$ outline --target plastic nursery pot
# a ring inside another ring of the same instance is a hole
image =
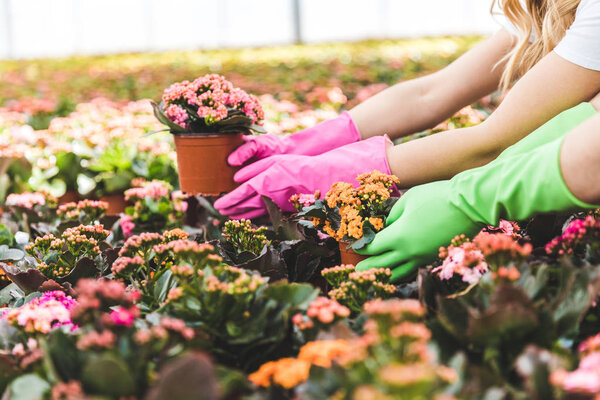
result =
[[[203,135],[185,134],[178,134],[174,135],[176,150],[180,187],[183,192],[197,195],[216,196],[222,193],[231,191],[237,187],[233,177],[237,169],[228,165],[227,158],[231,152],[244,143],[242,133],[236,134]]]
[[[122,193],[115,193],[106,195],[100,197],[100,201],[104,201],[104,202],[108,203],[108,207],[107,212],[108,215],[117,215],[121,213],[125,212],[125,208],[127,207],[127,203]]]
[[[341,258],[341,264],[348,264],[355,265],[364,260],[368,258],[368,256],[358,254],[353,249],[346,249],[351,243],[343,242],[339,242],[339,246]]]
[[[80,200],[80,196],[78,192],[74,190],[67,190],[62,196],[58,198],[58,204],[60,205],[72,202],[77,202]]]

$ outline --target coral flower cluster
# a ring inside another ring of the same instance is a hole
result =
[[[449,280],[457,278],[466,283],[473,284],[479,281],[483,275],[489,271],[494,269],[494,277],[505,278],[512,280],[518,278],[519,273],[513,264],[522,260],[531,254],[532,247],[529,243],[521,244],[514,238],[512,230],[509,234],[501,233],[490,233],[482,231],[471,241],[463,235],[456,236],[450,246],[440,248],[439,254],[442,264],[432,269],[432,273],[436,274],[441,280]]]
[[[350,316],[350,310],[336,301],[323,296],[320,296],[311,303],[306,311],[305,316],[301,313],[295,314],[292,319],[292,321],[296,327],[302,331],[312,330],[318,327],[320,329]]]
[[[145,182],[140,186],[136,187],[126,190],[124,194],[126,201],[134,201],[146,198],[157,199],[161,197],[168,197],[170,192],[173,188],[167,182],[155,180],[149,182]]]
[[[191,119],[203,119],[207,127],[228,117],[233,109],[251,119],[254,124],[265,118],[257,97],[235,87],[222,76],[215,74],[208,74],[191,82],[187,81],[174,83],[164,91],[162,98],[165,109],[165,114],[171,121],[188,130]]]
[[[64,220],[78,220],[85,224],[89,224],[100,219],[108,211],[108,202],[85,199],[78,202],[71,202],[58,206],[57,215]]]

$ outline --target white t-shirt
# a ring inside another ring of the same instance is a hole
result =
[[[561,57],[575,64],[585,68],[600,71],[600,0],[582,0],[576,11],[575,20],[554,50]],[[497,20],[508,32],[514,35],[518,35],[518,31],[514,25],[504,16],[500,16]]]

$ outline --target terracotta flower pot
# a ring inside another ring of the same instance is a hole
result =
[[[123,194],[119,193],[112,194],[106,195],[100,197],[100,201],[108,202],[108,206],[107,213],[109,215],[117,215],[124,212],[127,206],[127,202],[126,202]]]
[[[357,253],[351,249],[346,249],[349,243],[345,242],[339,242],[339,246],[341,258],[341,264],[348,264],[355,265],[360,262],[368,258],[368,256],[361,255]]]
[[[177,153],[177,159],[180,187],[183,192],[193,194],[201,194],[207,196],[216,196],[222,193],[231,191],[238,186],[232,179],[237,169],[227,165],[227,157],[231,152],[244,143],[242,133],[237,134],[204,135],[174,135],[175,144]]]
[[[60,205],[72,202],[77,202],[81,199],[79,194],[77,191],[73,190],[67,190],[58,200],[58,204]]]

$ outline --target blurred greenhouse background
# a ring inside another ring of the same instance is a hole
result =
[[[488,34],[498,28],[489,12],[489,2],[478,0],[216,0],[0,0],[0,59],[11,59],[68,56],[82,54],[105,54],[109,53],[240,47],[304,43],[315,43],[372,39],[407,38],[428,36]]]

